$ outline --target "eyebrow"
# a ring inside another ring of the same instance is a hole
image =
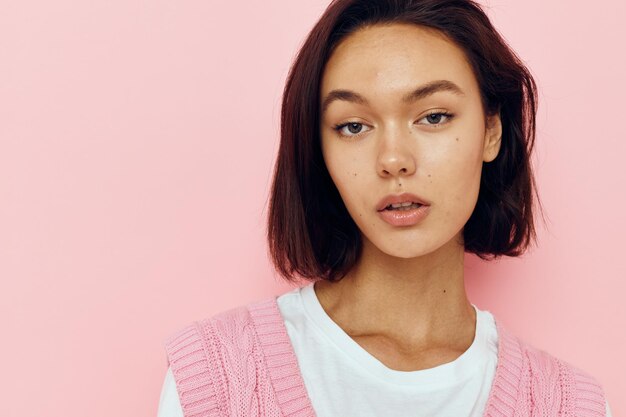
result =
[[[459,86],[451,81],[447,80],[434,80],[423,85],[403,96],[402,101],[403,103],[408,104],[414,102],[442,91],[447,91],[460,96],[464,96],[465,94]],[[351,102],[364,105],[368,105],[368,101],[362,96],[354,91],[341,89],[331,90],[323,101],[322,108],[322,114],[324,113],[332,102],[339,100]]]

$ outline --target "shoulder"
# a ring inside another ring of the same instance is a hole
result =
[[[271,298],[230,308],[201,319],[195,320],[180,328],[166,337],[163,343],[166,353],[166,361],[171,370],[185,414],[228,415],[230,397],[234,394],[227,388],[233,378],[254,381],[253,375],[256,371],[256,346],[255,317],[267,310],[271,312],[273,299]],[[251,396],[254,387],[246,385],[235,394]]]
[[[206,317],[194,320],[178,329],[166,337],[164,344],[169,353],[173,353],[186,346],[199,344],[210,350],[212,347],[233,345],[243,348],[252,344],[251,335],[252,328],[255,323],[255,318],[261,308],[271,311],[272,297],[236,306],[218,312]]]
[[[592,374],[576,365],[557,356],[543,349],[518,338],[523,352],[527,359],[531,371],[538,379],[539,375],[549,380],[568,379],[563,383],[571,383],[581,387],[585,386],[589,388],[594,387],[600,389],[601,385],[597,379]]]
[[[499,326],[498,330],[499,336],[503,339],[504,351],[499,354],[499,360],[502,359],[503,366],[519,367],[520,394],[536,404],[542,403],[548,408],[558,405],[558,407],[571,410],[571,415],[582,416],[604,416],[606,402],[604,392],[600,383],[592,374],[576,365],[560,358],[545,350],[529,343]],[[514,350],[509,346],[515,346]]]

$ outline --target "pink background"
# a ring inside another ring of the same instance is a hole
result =
[[[26,1],[0,2],[0,313],[2,366],[0,416],[155,416],[166,366],[162,339],[189,322],[253,300],[287,291],[290,287],[276,278],[267,258],[264,239],[266,203],[277,145],[280,97],[287,70],[301,41],[327,4],[326,0],[283,0],[234,2],[226,1]],[[623,55],[625,1],[607,0],[597,7],[565,0],[489,1],[492,21],[535,74],[541,91],[536,166],[539,187],[548,218],[548,229],[539,224],[540,246],[521,259],[508,259],[489,265],[467,256],[467,285],[471,301],[490,311],[524,339],[594,374],[604,385],[614,416],[625,415],[626,284],[624,196],[626,137],[624,109],[626,63]]]

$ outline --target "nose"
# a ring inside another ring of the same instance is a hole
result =
[[[403,134],[399,132],[387,132],[381,140],[377,163],[377,171],[382,178],[388,177],[407,176],[414,174],[416,167],[415,157],[413,147],[415,138],[410,134]]]

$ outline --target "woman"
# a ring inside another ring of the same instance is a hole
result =
[[[519,340],[494,319],[492,314],[469,303],[464,286],[464,251],[489,259],[521,255],[535,239],[533,216],[535,190],[530,161],[535,133],[536,86],[531,74],[496,31],[478,5],[468,0],[334,0],[309,35],[291,69],[283,96],[281,142],[272,188],[268,232],[269,248],[277,270],[289,281],[302,277],[312,282],[280,296],[235,308],[183,328],[165,342],[170,366],[162,392],[160,416],[294,415],[343,416],[610,416],[601,385],[589,374]]]

